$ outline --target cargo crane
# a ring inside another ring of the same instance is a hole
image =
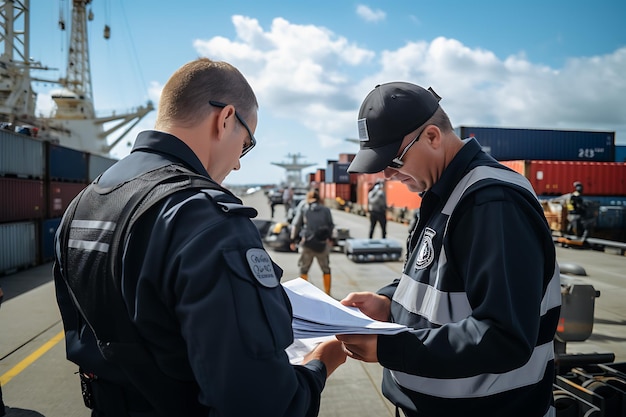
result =
[[[37,129],[38,137],[71,148],[95,154],[106,156],[154,107],[151,101],[128,112],[97,117],[95,113],[89,56],[87,21],[93,19],[93,13],[86,8],[93,0],[72,0],[72,15],[69,51],[67,61],[66,76],[55,80],[32,77],[30,71],[51,69],[29,58],[30,30],[30,0],[6,0],[0,2],[1,31],[0,38],[3,47],[0,59],[0,115],[1,121],[11,126],[25,125]],[[62,87],[51,94],[56,109],[50,117],[39,117],[35,115],[36,94],[31,87],[31,81],[38,81],[56,84]],[[106,25],[104,31],[105,40],[110,37],[110,27]],[[62,31],[66,26],[62,15],[58,24]],[[119,131],[118,137],[109,143],[108,137]]]

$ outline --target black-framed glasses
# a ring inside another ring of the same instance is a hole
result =
[[[402,160],[410,148],[414,143],[418,141],[421,135],[424,132],[425,128],[425,126],[416,136],[403,150],[400,155],[394,158],[387,166],[394,169],[398,169],[404,166],[404,162]]]
[[[235,115],[237,119],[242,125],[246,130],[249,136],[249,142],[244,142],[243,148],[240,157],[242,157],[254,148],[256,144],[256,140],[251,130],[241,115],[240,115],[235,108]],[[224,108],[228,105],[221,102],[209,100],[210,105],[220,108]]]

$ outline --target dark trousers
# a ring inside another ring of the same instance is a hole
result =
[[[378,212],[370,211],[370,225],[369,238],[372,239],[373,235],[376,224],[379,223],[381,228],[382,234],[382,239],[386,238],[386,223],[387,221],[385,212]]]

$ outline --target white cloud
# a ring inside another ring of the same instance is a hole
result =
[[[361,4],[357,6],[356,12],[359,17],[368,22],[377,22],[385,19],[387,14],[383,11],[378,9],[377,10],[373,10],[369,7],[365,5]]]
[[[268,134],[258,152],[259,165],[284,156],[275,154],[276,149],[307,154],[309,161],[325,166],[325,159],[336,159],[339,153],[356,152],[357,147],[345,142],[344,138],[355,137],[358,109],[364,97],[376,84],[399,80],[412,82],[426,87],[431,86],[443,97],[441,104],[451,117],[453,124],[531,128],[580,129],[617,131],[617,141],[626,142],[626,71],[626,47],[602,56],[572,58],[561,68],[552,68],[530,62],[523,53],[503,58],[488,50],[468,47],[457,40],[442,37],[427,41],[413,40],[395,50],[375,51],[365,49],[323,27],[293,24],[281,18],[274,19],[269,30],[264,30],[255,19],[236,15],[233,20],[237,35],[233,40],[220,37],[195,42],[196,49],[202,55],[231,62],[244,73],[257,93],[264,117],[277,123],[286,120],[298,127],[298,132],[288,137]],[[250,158],[236,177],[245,178],[248,163],[259,173],[259,166]],[[264,129],[279,131],[265,126],[261,117],[259,127],[259,137],[263,137]]]

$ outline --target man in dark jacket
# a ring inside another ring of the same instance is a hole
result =
[[[364,100],[358,117],[360,149],[347,171],[373,173],[383,171],[386,178],[400,181],[422,196],[419,218],[409,238],[407,259],[401,277],[375,293],[352,293],[342,300],[343,304],[358,307],[371,318],[403,324],[412,330],[395,335],[339,335],[351,357],[384,365],[383,392],[407,417],[464,416],[496,417],[507,416],[531,417],[554,416],[552,385],[554,374],[553,340],[560,313],[560,282],[551,233],[532,187],[524,177],[503,166],[485,153],[474,139],[461,140],[455,133],[434,92],[409,83],[394,82],[377,86]]]
[[[374,231],[376,224],[380,224],[382,238],[386,239],[386,227],[387,221],[386,217],[387,211],[387,207],[386,194],[384,188],[384,180],[378,180],[376,183],[368,193],[368,209],[370,220],[369,239],[373,238]]]
[[[187,63],[173,74],[162,91],[155,130],[141,132],[130,155],[114,165],[72,202],[57,233],[54,273],[58,302],[64,325],[68,359],[79,366],[84,400],[96,416],[315,416],[319,412],[320,394],[327,378],[346,358],[338,340],[323,343],[306,357],[301,366],[290,364],[285,350],[293,341],[290,303],[280,283],[282,271],[270,258],[251,219],[257,213],[220,185],[229,173],[240,168],[240,159],[254,147],[258,105],[253,91],[241,73],[232,65],[203,58]],[[175,190],[161,200],[154,196]],[[130,220],[127,231],[122,221]]]

